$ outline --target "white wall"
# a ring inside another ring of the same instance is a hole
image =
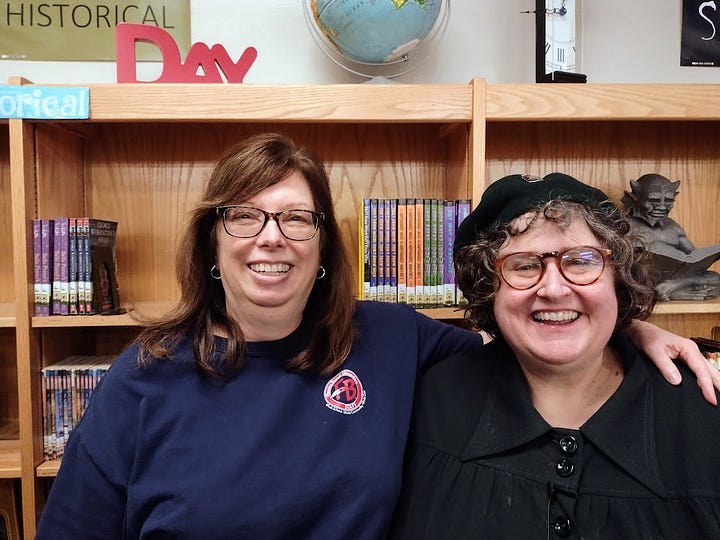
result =
[[[666,83],[685,82],[720,82],[720,68],[679,67],[682,0],[576,0],[581,4],[582,16],[580,62],[590,82]],[[347,72],[330,60],[315,43],[306,25],[301,0],[191,0],[192,42],[221,43],[235,61],[246,47],[253,46],[258,50],[258,58],[244,79],[246,83],[326,83],[355,82],[364,80]],[[484,77],[490,82],[534,82],[534,15],[520,12],[534,9],[535,0],[451,0],[451,12],[445,35],[433,55],[417,69],[397,79],[398,82],[447,83],[464,83],[475,77]],[[0,61],[0,82],[5,82],[9,76],[21,75],[37,83],[87,83],[116,81],[115,63],[111,62],[38,62]],[[158,64],[143,64],[138,69],[139,78],[151,81],[160,72]]]

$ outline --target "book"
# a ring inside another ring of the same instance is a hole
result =
[[[415,274],[416,270],[415,255],[416,255],[415,248],[415,199],[411,198],[406,199],[406,294],[407,304],[414,306],[416,304],[415,283]]]
[[[41,261],[42,253],[41,219],[32,219],[33,241],[33,269],[34,291],[34,316],[42,316],[42,299],[43,295],[42,286]]]
[[[373,198],[370,202],[370,240],[369,244],[370,252],[370,277],[369,300],[378,300],[378,248],[379,244],[378,239],[378,200]]]
[[[78,305],[78,253],[77,218],[68,218],[69,253],[68,272],[69,283],[68,288],[68,311],[70,315],[75,315],[79,314]]]
[[[455,228],[457,229],[465,218],[470,214],[471,208],[471,199],[459,199],[457,202],[457,219]],[[457,286],[455,287],[456,293],[456,304],[467,304],[467,301],[464,297],[461,290]]]
[[[370,198],[364,198],[362,206],[359,213],[359,234],[363,236],[360,243],[359,256],[359,265],[358,269],[360,282],[358,291],[361,299],[370,299],[370,227],[371,223],[370,218]]]
[[[118,222],[95,218],[88,218],[88,253],[90,285],[89,292],[86,288],[86,313],[89,306],[89,314],[107,313],[120,309],[120,302],[115,247]],[[88,300],[88,291],[91,296]]]
[[[414,305],[417,307],[422,307],[424,303],[424,210],[423,199],[415,199],[415,291],[415,300]]]
[[[68,315],[69,309],[69,218],[63,217],[53,218],[54,226],[53,280],[52,305],[52,314],[57,315]]]
[[[443,208],[443,291],[443,305],[450,306],[456,304],[455,285],[455,273],[453,255],[453,247],[455,238],[456,226],[456,201],[444,201]]]
[[[51,312],[53,276],[53,255],[54,223],[52,219],[41,219],[41,269],[40,273],[41,281],[40,316],[49,316]]]
[[[432,307],[432,291],[434,283],[433,270],[433,258],[434,260],[432,239],[434,228],[432,221],[432,213],[433,205],[431,199],[427,198],[423,200],[423,294],[421,304],[422,307]]]
[[[402,198],[397,201],[397,271],[398,303],[407,303],[407,199]]]
[[[398,303],[398,272],[397,268],[398,252],[398,244],[397,240],[398,228],[398,214],[397,216],[398,206],[397,199],[389,199],[389,246],[390,244],[389,254],[388,269],[390,286],[389,297],[389,301],[393,303]]]
[[[89,291],[89,266],[88,225],[88,217],[77,218],[77,223],[76,230],[78,246],[78,310],[79,314],[85,314],[89,313],[88,307]]]
[[[41,375],[43,425],[43,459],[58,459],[62,457],[68,437],[86,410],[89,399],[100,380],[112,363],[114,356],[108,355],[75,355],[41,369]]]
[[[646,248],[653,271],[661,281],[691,276],[700,274],[709,269],[710,266],[720,259],[720,244],[697,248],[688,254],[662,243],[650,243]]]

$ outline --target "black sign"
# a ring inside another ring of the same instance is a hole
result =
[[[680,66],[713,67],[720,66],[720,1],[688,0],[683,0],[683,7]]]

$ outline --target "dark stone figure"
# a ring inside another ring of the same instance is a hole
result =
[[[621,201],[629,213],[635,230],[642,238],[645,248],[651,253],[651,263],[656,276],[654,285],[662,300],[704,300],[720,296],[720,274],[707,268],[720,258],[720,244],[700,248],[696,248],[680,225],[668,216],[674,204],[680,181],[673,182],[659,174],[644,174],[635,181],[630,180],[631,192],[626,192]]]

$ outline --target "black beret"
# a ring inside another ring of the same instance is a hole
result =
[[[492,183],[484,192],[478,205],[460,225],[456,233],[454,252],[472,243],[479,231],[511,221],[535,206],[559,198],[573,202],[596,204],[609,200],[605,193],[568,175],[555,172],[543,177],[515,174],[504,177]]]

